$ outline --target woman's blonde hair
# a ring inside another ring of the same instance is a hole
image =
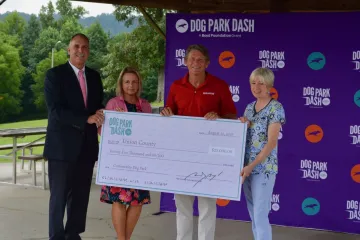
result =
[[[126,73],[131,73],[136,75],[138,79],[138,83],[139,87],[137,94],[138,97],[140,97],[142,89],[142,80],[140,74],[136,68],[132,67],[125,67],[121,72],[117,81],[116,92],[116,96],[123,96],[123,91],[122,86],[123,82],[123,78]]]
[[[260,77],[262,82],[268,87],[270,88],[273,87],[274,83],[274,75],[273,71],[267,68],[258,67],[251,73],[250,78],[250,82],[256,77]]]

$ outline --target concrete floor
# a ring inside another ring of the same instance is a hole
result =
[[[48,209],[49,191],[31,187],[17,186],[5,184],[0,184],[0,240],[33,240],[48,239]],[[132,240],[176,240],[176,225],[174,213],[166,213],[159,215],[152,215],[159,212],[160,194],[156,192],[152,192],[152,204],[144,207],[141,217],[138,224],[135,229]],[[115,240],[116,238],[111,222],[110,205],[99,202],[100,190],[99,186],[93,184],[90,197],[87,225],[86,231],[82,236],[84,240]],[[273,240],[360,240],[360,235],[354,235],[304,229],[273,226]],[[217,219],[216,239],[227,240],[249,240],[253,239],[250,224],[245,222]],[[0,181],[10,180],[9,169],[11,165],[1,164],[0,169]],[[24,183],[30,183],[31,179],[30,175],[26,173],[20,173],[19,182]],[[38,174],[39,186],[41,183],[40,173]],[[194,222],[197,223],[197,216]],[[194,230],[198,227],[194,225]],[[196,235],[193,240],[197,240]]]

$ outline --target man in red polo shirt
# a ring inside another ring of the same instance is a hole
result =
[[[206,70],[210,62],[208,51],[203,45],[190,45],[186,51],[185,62],[189,71],[184,77],[176,81],[171,85],[165,108],[161,111],[161,115],[166,116],[177,115],[199,117],[203,117],[210,120],[214,120],[218,118],[236,119],[237,112],[228,86],[226,82],[208,73]],[[177,236],[176,240],[192,240],[193,232],[193,206],[194,196],[175,194],[175,199],[177,210]],[[198,197],[199,217],[198,240],[214,240],[216,219],[216,198]]]

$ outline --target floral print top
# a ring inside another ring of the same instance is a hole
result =
[[[256,113],[255,107],[256,101],[253,102],[247,105],[244,115],[251,123],[249,129],[248,127],[247,135],[245,153],[245,166],[249,164],[255,160],[257,155],[259,154],[266,144],[268,140],[268,128],[270,124],[275,123],[280,123],[282,126],[286,122],[284,109],[281,103],[274,99],[272,99],[263,109]],[[263,162],[259,164],[253,169],[252,174],[278,174],[278,150],[277,145]]]

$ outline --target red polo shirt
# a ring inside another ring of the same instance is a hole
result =
[[[166,107],[170,107],[175,115],[199,117],[203,117],[210,112],[216,112],[220,116],[227,114],[236,114],[237,112],[228,86],[226,82],[208,73],[207,72],[205,82],[197,88],[190,84],[188,80],[189,75],[187,74],[182,78],[176,81],[171,85],[166,104]]]

